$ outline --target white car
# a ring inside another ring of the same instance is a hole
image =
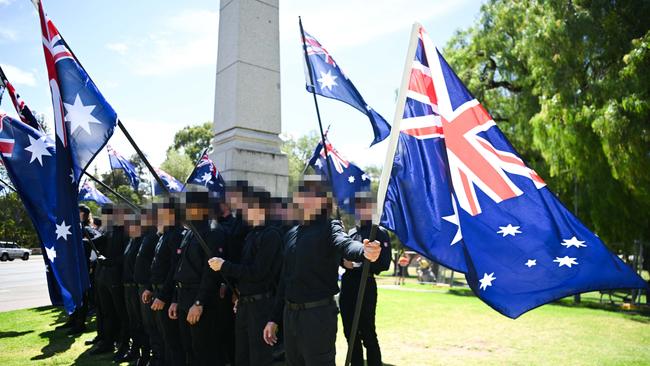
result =
[[[12,261],[17,258],[20,258],[25,261],[28,260],[32,250],[28,249],[19,247],[16,243],[12,242],[0,241],[0,261],[8,261],[6,260]]]

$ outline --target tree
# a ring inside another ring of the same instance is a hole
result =
[[[322,137],[313,130],[308,133],[297,138],[289,138],[284,140],[281,151],[288,156],[289,174],[289,179],[288,192],[294,192],[297,190],[300,179],[303,174],[307,161],[312,155],[321,138]]]
[[[31,248],[40,246],[40,241],[22,202],[17,193],[4,193],[0,195],[0,207],[3,207],[0,211],[0,241],[13,241],[22,246]]]
[[[648,17],[650,13],[650,2],[593,0],[563,1],[513,1],[491,0],[482,7],[480,17],[473,26],[456,34],[446,47],[445,56],[467,86],[486,107],[503,132],[533,168],[541,175],[564,202],[574,204],[581,219],[617,250],[628,253],[634,239],[647,240],[650,235],[650,220],[648,215],[638,213],[650,211],[650,137],[647,126],[650,119],[650,77],[647,71],[650,64]]]
[[[212,128],[213,124],[210,120],[200,125],[186,126],[175,134],[173,144],[168,149],[168,155],[170,150],[176,150],[188,157],[191,161],[195,161],[198,157],[198,156],[204,149],[209,147],[213,136]]]
[[[189,158],[187,155],[182,153],[175,149],[168,149],[167,154],[166,160],[161,164],[161,168],[176,178],[184,184],[185,180],[191,173],[194,167],[194,160]]]

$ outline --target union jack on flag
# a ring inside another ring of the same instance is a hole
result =
[[[28,107],[24,101],[16,91],[13,85],[10,83],[0,66],[0,99],[1,101],[2,88],[6,88],[8,92],[17,113],[21,121],[38,130],[40,130],[40,127],[29,107]]]
[[[422,27],[416,26],[411,68],[405,77],[406,89],[401,92],[404,109],[396,138],[396,148],[381,221],[382,225],[394,231],[405,245],[446,266],[465,273],[469,285],[480,298],[496,310],[512,318],[543,304],[573,294],[601,289],[634,288],[646,287],[644,281],[606,247],[604,243],[562,205],[537,174],[526,165],[486,111],[466,88],[431,41]]]
[[[218,197],[222,197],[225,192],[225,183],[214,162],[210,159],[208,154],[204,152],[195,168],[187,180],[189,184],[200,185],[208,188],[209,191],[217,193]]]
[[[7,158],[11,158],[13,153],[13,149],[15,144],[15,140],[12,138],[0,138],[0,154],[5,157]],[[4,114],[0,114],[0,135],[2,135]],[[0,161],[1,163],[1,158]]]

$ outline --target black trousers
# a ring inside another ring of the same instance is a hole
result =
[[[371,275],[368,279],[365,291],[354,348],[351,361],[352,366],[364,366],[362,344],[366,348],[367,358],[367,366],[382,366],[381,353],[375,327],[375,321],[377,298],[377,288],[375,279]],[[359,286],[360,278],[357,276],[349,276],[344,275],[341,284],[341,290],[339,302],[345,337],[349,339],[351,331]]]
[[[149,343],[146,335],[144,331],[143,321],[140,306],[140,299],[137,285],[133,284],[124,284],[124,295],[127,313],[129,321],[129,335],[133,342],[132,347],[134,349],[140,349],[144,352],[149,352]]]
[[[332,304],[320,307],[304,310],[291,310],[285,306],[283,323],[284,329],[285,357],[287,366],[318,366],[322,365],[335,366],[336,349],[335,344],[337,331],[338,311],[336,305],[333,301]]]
[[[184,365],[186,360],[185,359],[181,342],[179,330],[178,320],[170,319],[168,315],[169,305],[171,304],[166,303],[164,309],[159,311],[153,311],[158,332],[162,335],[164,346],[164,366],[175,366]]]
[[[264,366],[273,364],[273,354],[274,348],[265,343],[263,339],[263,330],[269,318],[273,305],[273,298],[268,298],[249,303],[239,303],[236,316],[235,329],[235,344],[236,348],[235,365],[240,366]]]
[[[145,304],[141,302],[142,293],[146,290],[146,286],[138,285],[139,304],[143,327],[152,355],[153,363],[157,365],[162,364],[163,346],[162,334],[160,333],[156,324],[154,311],[151,308],[151,304]]]
[[[208,301],[203,304],[201,317],[196,324],[190,325],[187,321],[188,312],[195,300],[197,291],[193,289],[178,289],[178,322],[182,345],[187,361],[187,365],[193,366],[226,365],[219,360],[218,351],[214,346],[214,342],[216,334],[215,323],[216,309],[214,301]]]
[[[102,316],[102,337],[109,345],[117,341],[120,347],[125,347],[129,341],[128,329],[129,325],[124,296],[124,291],[121,284],[118,285],[104,282],[100,282],[97,288]]]
[[[217,296],[216,303],[216,314],[215,318],[216,326],[216,342],[212,344],[216,346],[218,352],[217,356],[219,360],[217,364],[234,364],[236,356],[235,335],[235,315],[233,311],[232,294],[228,289],[223,299]]]

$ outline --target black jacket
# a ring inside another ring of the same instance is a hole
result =
[[[160,237],[155,228],[153,228],[145,231],[139,250],[136,256],[134,272],[134,279],[135,283],[145,286],[145,288],[151,290],[151,267],[156,247]]]
[[[166,302],[171,302],[173,294],[173,278],[178,260],[179,248],[184,235],[185,229],[181,227],[176,227],[166,230],[160,238],[156,246],[153,260],[151,266],[151,274],[150,278],[152,286],[155,286],[154,291],[154,297]]]
[[[391,262],[391,241],[388,233],[386,229],[380,226],[377,229],[375,240],[380,241],[381,249],[380,255],[377,261],[370,263],[369,273],[372,274],[377,275],[384,271],[388,270]],[[372,224],[368,224],[363,226],[352,228],[348,233],[353,239],[361,242],[365,239],[369,239]],[[360,277],[362,273],[362,266],[358,266],[351,269],[347,269],[342,279],[344,280],[348,277]],[[373,276],[369,276],[370,279]]]

